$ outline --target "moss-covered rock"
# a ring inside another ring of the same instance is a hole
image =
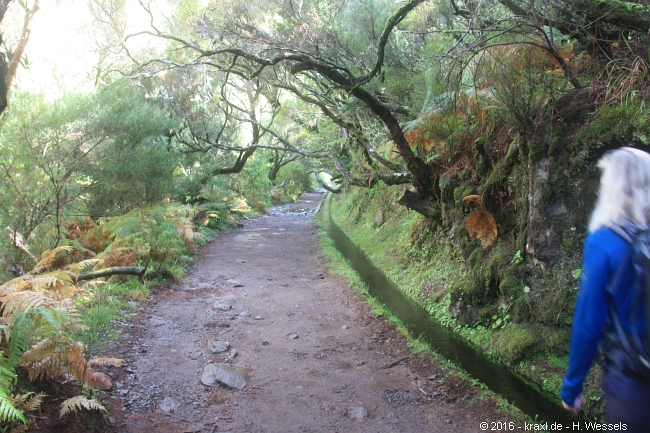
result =
[[[492,337],[492,349],[500,358],[509,363],[513,363],[521,359],[536,343],[536,338],[529,330],[522,326],[515,324],[510,324],[497,334]]]
[[[592,120],[579,133],[577,141],[588,148],[605,149],[614,148],[627,145],[650,146],[650,125],[647,120],[650,115],[650,110],[646,108],[640,103],[631,103],[629,104],[621,104],[609,107],[605,107],[598,111]]]

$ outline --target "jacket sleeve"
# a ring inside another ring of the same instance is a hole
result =
[[[568,370],[563,382],[563,388],[561,394],[562,400],[569,405],[573,405],[575,400],[582,391],[582,385],[598,353],[598,347],[603,337],[605,321],[609,310],[607,298],[607,285],[610,275],[610,261],[608,254],[607,244],[598,231],[589,235],[585,243],[583,255],[583,264],[578,297],[575,309],[570,350]]]

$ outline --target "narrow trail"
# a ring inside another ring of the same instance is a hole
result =
[[[115,386],[111,403],[113,409],[113,430],[124,433],[149,432],[231,432],[235,433],[312,432],[479,432],[479,421],[507,420],[496,411],[493,400],[480,398],[475,386],[447,372],[424,357],[412,356],[405,342],[384,320],[373,317],[363,298],[325,270],[312,214],[323,194],[311,193],[303,195],[300,201],[272,209],[269,214],[246,222],[244,227],[221,234],[206,247],[184,284],[155,293],[143,306],[114,354],[127,360],[126,367],[112,370]],[[249,382],[242,390],[222,385],[207,386],[200,382],[207,364],[226,364],[246,372]],[[215,354],[216,342],[229,343],[229,349]]]

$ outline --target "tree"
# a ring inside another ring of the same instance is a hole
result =
[[[436,215],[440,176],[460,164],[468,165],[473,152],[480,154],[482,161],[474,163],[484,175],[498,157],[474,146],[481,126],[471,125],[463,110],[482,115],[474,106],[484,104],[477,95],[494,93],[524,134],[529,132],[534,105],[546,94],[553,98],[568,89],[545,70],[561,70],[566,84],[578,90],[584,86],[564,44],[574,39],[584,48],[591,46],[590,56],[607,56],[608,40],[595,31],[593,19],[596,13],[610,35],[627,44],[633,53],[640,52],[627,36],[632,31],[642,47],[647,45],[647,37],[641,34],[646,18],[623,17],[623,10],[612,0],[588,5],[589,14],[585,17],[567,3],[535,2],[528,7],[513,0],[450,1],[448,8],[426,5],[426,13],[416,14],[425,0],[411,0],[394,7],[388,2],[378,0],[370,2],[268,2],[251,5],[243,1],[232,0],[212,3],[195,15],[201,19],[169,32],[157,27],[130,36],[151,35],[166,39],[174,56],[154,58],[139,65],[137,71],[153,74],[170,69],[203,66],[207,75],[235,83],[263,81],[264,85],[277,89],[277,102],[286,107],[295,99],[319,109],[318,117],[339,126],[344,146],[339,153],[327,144],[317,151],[293,145],[291,137],[277,128],[278,123],[263,125],[247,113],[224,110],[224,116],[257,126],[273,138],[275,149],[313,158],[328,159],[348,185],[371,186],[379,181],[389,184],[411,184],[399,202],[426,216]],[[418,118],[432,122],[441,121],[431,111],[444,109],[448,100],[455,106],[443,120],[450,124],[446,149],[440,147],[434,152],[422,151],[414,141],[417,130]],[[416,81],[402,78],[436,70],[436,62],[441,62],[438,88],[425,96],[401,90]],[[392,159],[377,151],[372,138],[384,133],[393,142],[399,160]],[[419,65],[435,43],[444,48],[440,55]],[[514,79],[498,82],[500,64],[509,69]],[[497,50],[523,46],[513,55],[500,57]],[[516,62],[528,55],[525,47],[529,47],[534,63]],[[306,124],[299,116],[290,116],[292,121],[302,126]],[[628,3],[631,9],[645,11],[645,6]],[[462,146],[453,145],[463,130]],[[613,64],[612,74],[622,70]]]
[[[104,215],[125,212],[136,206],[157,201],[170,193],[173,173],[177,161],[169,155],[164,135],[170,126],[163,112],[146,100],[143,94],[129,85],[119,83],[93,95],[68,95],[51,103],[42,95],[18,94],[15,98],[12,110],[4,116],[0,136],[0,224],[9,230],[0,236],[4,251],[12,251],[14,256],[9,262],[19,264],[30,257],[20,257],[32,244],[34,257],[44,250],[56,247],[63,237],[63,219],[72,215]]]
[[[39,9],[39,0],[34,0],[31,5],[25,0],[18,0],[18,4],[23,8],[25,14],[21,33],[17,40],[16,46],[8,49],[6,41],[2,39],[4,35],[0,34],[0,44],[4,44],[6,48],[4,52],[0,52],[0,116],[9,105],[8,92],[11,87],[19,65],[30,36],[32,20]],[[0,23],[2,23],[6,13],[13,1],[14,0],[0,0]]]

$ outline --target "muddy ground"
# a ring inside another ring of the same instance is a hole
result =
[[[136,320],[124,332],[122,343],[110,355],[126,359],[125,367],[110,370],[116,388],[104,396],[111,410],[109,431],[124,433],[151,432],[231,432],[235,433],[312,432],[480,432],[480,421],[514,420],[497,411],[494,400],[483,397],[477,386],[446,371],[429,357],[412,355],[406,343],[384,319],[374,317],[362,298],[339,278],[328,274],[321,253],[313,213],[323,194],[304,194],[299,202],[274,208],[269,214],[244,222],[244,226],[219,235],[204,250],[183,284],[157,291],[148,302],[141,304]],[[207,364],[227,364],[246,373],[248,382],[242,390],[222,385],[207,386],[200,381]],[[215,342],[230,343],[227,351],[214,353]]]

